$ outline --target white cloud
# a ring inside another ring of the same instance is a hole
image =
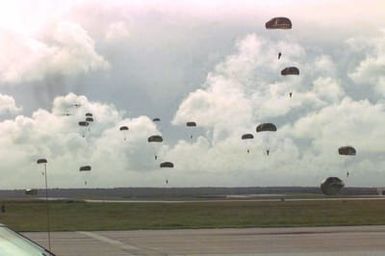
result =
[[[184,169],[192,172],[202,170],[217,172],[227,177],[242,172],[251,179],[258,177],[258,185],[264,184],[297,185],[310,184],[315,185],[324,178],[330,175],[345,176],[344,161],[337,153],[338,146],[351,144],[357,148],[359,154],[355,159],[354,165],[349,166],[353,174],[349,184],[367,185],[370,180],[359,176],[372,174],[371,166],[382,163],[377,154],[383,153],[384,141],[377,139],[385,136],[383,131],[385,110],[382,103],[373,104],[366,100],[355,101],[348,97],[343,87],[343,81],[338,77],[337,66],[332,57],[322,53],[318,56],[311,57],[300,46],[296,46],[296,54],[285,58],[282,64],[275,59],[280,44],[267,41],[255,35],[249,35],[237,44],[236,53],[228,57],[209,74],[203,86],[190,94],[184,99],[175,116],[173,123],[178,124],[190,119],[195,120],[201,125],[214,131],[214,147],[200,139],[193,146],[180,141],[171,151],[175,159],[188,159],[181,163]],[[278,132],[274,133],[268,145],[254,130],[258,122],[279,119]],[[251,132],[256,135],[252,150],[257,154],[248,159],[239,136],[244,132]],[[299,66],[301,73],[299,78],[283,78],[278,75],[281,67],[293,63]],[[272,151],[272,156],[267,159],[262,152],[268,146]],[[295,91],[293,98],[289,100],[287,93],[291,90]],[[250,184],[246,179],[242,181],[237,178],[235,183]],[[267,169],[275,174],[271,180],[268,176]],[[216,131],[221,136],[215,136]],[[198,161],[202,166],[196,166]],[[367,170],[366,174],[360,168]]]
[[[108,68],[109,66],[108,62],[95,51],[95,43],[85,30],[77,24],[69,22],[58,22],[45,29],[42,38],[27,36],[10,31],[2,31],[2,35],[0,39],[0,80],[9,83],[19,83],[29,81],[34,81],[43,80],[46,76],[53,75],[71,76]]]
[[[0,114],[15,114],[21,111],[23,109],[19,106],[17,106],[14,98],[8,95],[6,95],[0,94]]]
[[[294,28],[287,33],[265,31],[263,25],[268,13],[256,18],[255,13],[271,10],[285,10],[290,6],[277,4],[277,9],[252,2],[216,10],[218,6],[191,3],[160,5],[156,3],[128,5],[122,2],[110,5],[99,1],[67,7],[68,15],[56,20],[69,20],[45,27],[43,33],[34,36],[7,31],[0,37],[0,81],[10,83],[21,83],[41,80],[51,76],[73,76],[106,70],[109,65],[104,56],[109,56],[116,72],[111,80],[95,81],[98,77],[83,82],[87,85],[96,82],[114,84],[113,92],[128,92],[114,98],[116,105],[133,106],[141,113],[150,112],[160,116],[168,116],[174,109],[175,98],[188,94],[182,101],[174,117],[173,124],[184,125],[186,121],[195,120],[207,136],[196,136],[193,141],[179,140],[174,146],[165,142],[159,153],[161,159],[175,162],[175,169],[160,170],[153,157],[154,149],[146,141],[148,136],[159,131],[147,116],[126,119],[125,113],[111,104],[89,101],[86,97],[70,94],[55,99],[51,110],[38,109],[30,116],[20,116],[0,122],[0,168],[3,187],[39,186],[41,179],[35,161],[37,157],[48,157],[52,186],[82,187],[79,165],[92,164],[89,186],[160,186],[167,177],[173,186],[228,185],[315,185],[329,175],[344,175],[343,162],[336,152],[338,146],[348,144],[355,145],[359,153],[351,167],[350,185],[372,185],[385,177],[379,170],[385,166],[383,155],[383,133],[384,107],[382,101],[354,100],[363,97],[351,94],[347,72],[356,83],[372,85],[378,92],[383,92],[383,38],[371,39],[365,25],[359,27],[347,26],[357,19],[378,21],[378,15],[357,16],[354,10],[342,13],[326,4],[306,6],[308,10],[320,8],[329,10],[327,19],[324,14],[314,17],[303,16],[304,11],[296,12],[297,4],[290,4]],[[255,132],[255,125],[266,121],[276,122],[279,130],[268,141]],[[77,122],[83,119],[86,112],[93,112],[95,120],[84,140]],[[19,108],[12,99],[5,96],[0,98],[0,109],[16,113]],[[297,65],[301,71],[300,77],[284,77],[280,75],[281,68]],[[246,132],[253,132],[256,138],[250,144],[251,154],[246,153],[246,145],[239,137]],[[101,100],[110,99],[111,88],[89,92]],[[348,41],[350,48],[334,42],[342,42],[347,35],[358,34],[365,40],[355,38]],[[119,125],[127,125],[131,128],[125,143]],[[164,110],[159,107],[162,96],[173,106]],[[228,54],[230,42],[239,36],[232,54]],[[193,85],[203,74],[208,74],[204,82]],[[273,151],[268,158],[263,154],[267,146]],[[146,96],[154,101],[152,110]],[[220,59],[219,63],[212,69],[212,62]],[[283,53],[281,60],[277,60],[278,51]],[[245,30],[255,32],[244,37]],[[291,90],[295,94],[291,100],[288,95]],[[59,9],[54,3],[48,9]],[[81,104],[80,108],[73,107],[74,102]],[[172,140],[177,140],[176,135],[171,133]],[[331,25],[337,32],[330,33]]]
[[[78,168],[83,165],[90,164],[93,168],[90,186],[109,186],[116,185],[124,186],[128,178],[133,173],[141,177],[141,172],[151,170],[157,170],[159,163],[154,161],[153,150],[147,143],[147,137],[158,132],[154,123],[148,117],[142,116],[135,118],[124,118],[123,113],[117,110],[114,106],[90,101],[86,97],[70,94],[64,97],[55,98],[52,111],[40,109],[34,112],[31,117],[19,115],[12,120],[7,120],[0,122],[1,171],[1,187],[20,187],[39,186],[41,179],[39,169],[35,162],[38,158],[43,157],[48,159],[52,186],[82,186],[81,176],[78,172]],[[85,119],[86,112],[92,112],[95,122],[90,125],[90,130],[86,132],[86,138],[82,137],[82,128],[78,126],[78,122]],[[118,130],[121,125],[127,125],[130,129],[127,135],[127,141],[124,141],[122,132]],[[80,103],[81,107],[77,108],[72,106],[73,103]],[[62,115],[63,111],[71,113],[71,116]]]
[[[374,87],[376,91],[385,96],[385,77],[384,73],[385,67],[385,32],[383,29],[381,37],[372,39],[366,39],[364,45],[361,40],[349,40],[348,42],[351,47],[354,50],[363,52],[365,54],[365,58],[361,60],[355,68],[349,75],[353,80],[355,82],[359,84],[368,84]]]
[[[350,144],[357,146],[359,152],[374,152],[379,153],[384,151],[384,142],[378,139],[385,135],[385,131],[383,128],[385,124],[385,105],[380,103],[372,105],[368,100],[354,101],[349,98],[344,98],[341,102],[322,108],[320,111],[312,112],[301,118],[296,122],[291,133],[298,138],[302,138],[311,139],[314,146],[323,150],[328,150],[332,149],[334,154],[338,146]]]
[[[105,39],[108,41],[120,41],[120,40],[128,38],[130,34],[129,31],[127,24],[123,21],[116,21],[118,22],[114,22],[109,25],[106,32],[105,33]]]
[[[304,49],[297,44],[284,41],[275,42],[267,40],[254,34],[245,37],[237,43],[235,54],[229,56],[221,63],[216,66],[215,70],[208,75],[203,87],[189,94],[179,107],[174,119],[174,124],[180,124],[188,120],[195,120],[202,126],[221,132],[230,130],[238,132],[236,128],[253,126],[255,123],[286,115],[291,111],[300,109],[304,107],[312,109],[322,107],[329,103],[338,101],[344,94],[340,84],[333,76],[335,72],[327,73],[334,69],[334,63],[330,56],[324,55],[309,60]],[[280,75],[280,71],[287,66],[298,66],[302,75],[294,77]],[[283,49],[291,49],[284,52],[281,60],[277,61],[277,52]],[[289,98],[289,92],[294,92],[294,98]],[[313,83],[313,87],[308,86]]]

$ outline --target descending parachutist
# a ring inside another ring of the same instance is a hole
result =
[[[278,54],[278,60],[281,58],[282,54],[280,51]]]
[[[291,98],[292,98],[293,93],[291,91],[289,94],[290,99]]]
[[[266,150],[267,157],[268,155],[269,157],[270,150]]]

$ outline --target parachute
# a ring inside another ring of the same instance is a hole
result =
[[[88,166],[81,166],[79,169],[80,172],[85,171],[91,171],[92,167],[91,169],[91,166],[87,165]]]
[[[122,126],[118,129],[121,131],[127,131],[130,129],[126,126]]]
[[[196,127],[197,125],[197,123],[192,121],[188,122],[186,122],[186,126],[189,127]]]
[[[86,127],[90,124],[86,121],[80,121],[78,122],[79,126]]]
[[[46,170],[47,172],[46,168],[46,164],[48,163],[47,159],[42,158],[37,160],[37,164],[44,164],[45,168],[43,172],[42,173],[43,177],[44,175],[46,179],[45,178],[46,185],[47,187],[47,181]]]
[[[271,19],[267,22],[265,24],[266,29],[290,29],[292,28],[292,24],[289,18],[283,17],[276,17]]]
[[[277,130],[276,126],[272,123],[263,123],[261,124],[256,127],[256,131],[257,133],[259,132],[263,132],[267,131],[276,132]]]
[[[163,142],[163,138],[159,135],[153,135],[149,137],[148,138],[148,142]]]
[[[149,137],[148,137],[147,141],[150,143],[159,143],[163,142],[163,140],[162,136],[158,135],[153,135]],[[157,152],[159,151],[159,147],[155,146],[154,147],[154,157],[156,161],[158,158]]]
[[[186,121],[186,127],[191,128],[193,128],[197,126],[196,122],[192,121],[188,121],[187,123]],[[193,139],[193,135],[191,132],[190,137],[191,141]]]
[[[244,140],[250,139],[254,139],[254,136],[251,134],[246,134],[242,135],[241,139]]]
[[[338,154],[342,156],[356,156],[357,152],[355,148],[351,146],[343,146],[339,148],[338,149]],[[344,159],[344,165],[346,173],[346,177],[349,177],[350,174],[348,170],[347,164],[348,159]]]
[[[86,113],[85,116],[88,117],[92,117],[94,115],[91,113]]]
[[[282,76],[295,75],[299,75],[300,73],[299,69],[297,67],[291,66],[293,67],[287,67],[282,70],[281,73]],[[289,97],[292,98],[293,94],[293,92],[289,92]]]
[[[190,122],[186,122],[186,126],[189,127],[196,127],[197,126],[196,122],[192,121],[188,121]]]
[[[128,140],[127,139],[127,131],[130,129],[126,126],[120,126],[119,130],[122,132],[123,132],[124,136],[124,141]]]
[[[247,147],[247,153],[250,153],[250,148],[249,150],[250,145],[248,145],[247,141],[249,141],[253,139],[254,139],[254,138],[253,134],[247,133],[248,134],[244,134],[241,136],[241,140],[242,140],[246,141]]]
[[[160,164],[160,168],[174,168],[174,164],[171,162],[163,162]]]
[[[152,120],[155,124],[158,130],[161,131],[162,131],[161,123],[161,119],[157,117],[153,118]]]
[[[343,181],[337,177],[329,177],[322,181],[322,182],[320,186],[322,193],[324,193],[326,195],[335,195],[339,193],[344,186],[345,185]]]
[[[87,183],[87,178],[86,178],[88,174],[85,173],[88,173],[92,170],[92,167],[89,165],[85,165],[87,166],[82,166],[79,168],[79,172],[80,172],[84,173],[84,178],[83,176],[84,181],[84,185],[87,185],[88,181]]]
[[[89,125],[90,124],[86,121],[79,121],[78,124],[79,126],[84,128],[85,130]],[[82,132],[82,137],[85,137],[85,131]]]
[[[262,123],[256,127],[256,131],[257,133],[266,132],[275,132],[277,131],[277,127],[272,123]],[[263,143],[266,144],[266,154],[268,157],[270,153],[270,149],[268,145],[270,144],[269,140],[270,140],[268,135],[267,134],[262,136]]]
[[[338,150],[339,155],[343,155],[354,156],[356,155],[356,149],[354,147],[350,146],[342,146],[344,147],[340,147]]]
[[[37,164],[47,164],[47,160],[43,158],[42,159],[38,159],[37,162]]]
[[[281,72],[281,75],[285,76],[288,75],[299,75],[300,73],[299,69],[297,67],[291,66],[293,67],[288,67],[284,68]]]

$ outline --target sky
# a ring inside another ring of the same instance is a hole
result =
[[[84,0],[60,1],[37,0],[32,1],[17,0],[0,2],[0,189],[43,187],[42,166],[35,163],[38,158],[47,158],[50,187],[70,188],[74,187],[251,186],[318,186],[322,180],[330,176],[341,177],[347,186],[384,186],[385,174],[385,20],[383,13],[385,4],[382,0],[362,1],[332,0],[238,1],[223,0],[203,1],[183,0],[111,1]],[[289,17],[294,25],[291,30],[265,30],[265,21],[278,16]],[[277,132],[256,133],[256,126],[267,121],[277,125]],[[339,156],[337,148],[348,145],[356,147],[357,156]],[[300,71],[300,76],[280,76],[281,69],[296,65]],[[79,127],[78,122],[85,120],[85,113],[92,113],[95,121],[87,128]],[[163,143],[148,143],[147,138],[152,135],[163,135]],[[158,167],[162,161],[174,162],[174,168],[168,169]],[[92,172],[80,173],[79,166],[92,165]],[[254,140],[240,140],[244,133],[254,134]],[[185,127],[187,121],[196,121],[197,127]],[[119,131],[120,126],[130,127],[128,132]],[[152,122],[154,117],[159,117],[161,122]],[[278,51],[283,56],[278,60]]]

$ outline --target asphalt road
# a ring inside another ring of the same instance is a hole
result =
[[[58,232],[52,233],[52,248],[57,255],[80,256],[102,256],[111,255],[115,256],[126,255],[278,255],[311,255],[315,256],[324,255],[336,255],[340,256],[347,255],[385,255],[385,226],[360,226],[358,227],[326,227],[304,228],[259,228],[237,229],[207,229],[185,230],[142,230],[134,231]],[[39,232],[34,233],[25,233],[25,235],[41,244],[46,245],[46,234]]]

